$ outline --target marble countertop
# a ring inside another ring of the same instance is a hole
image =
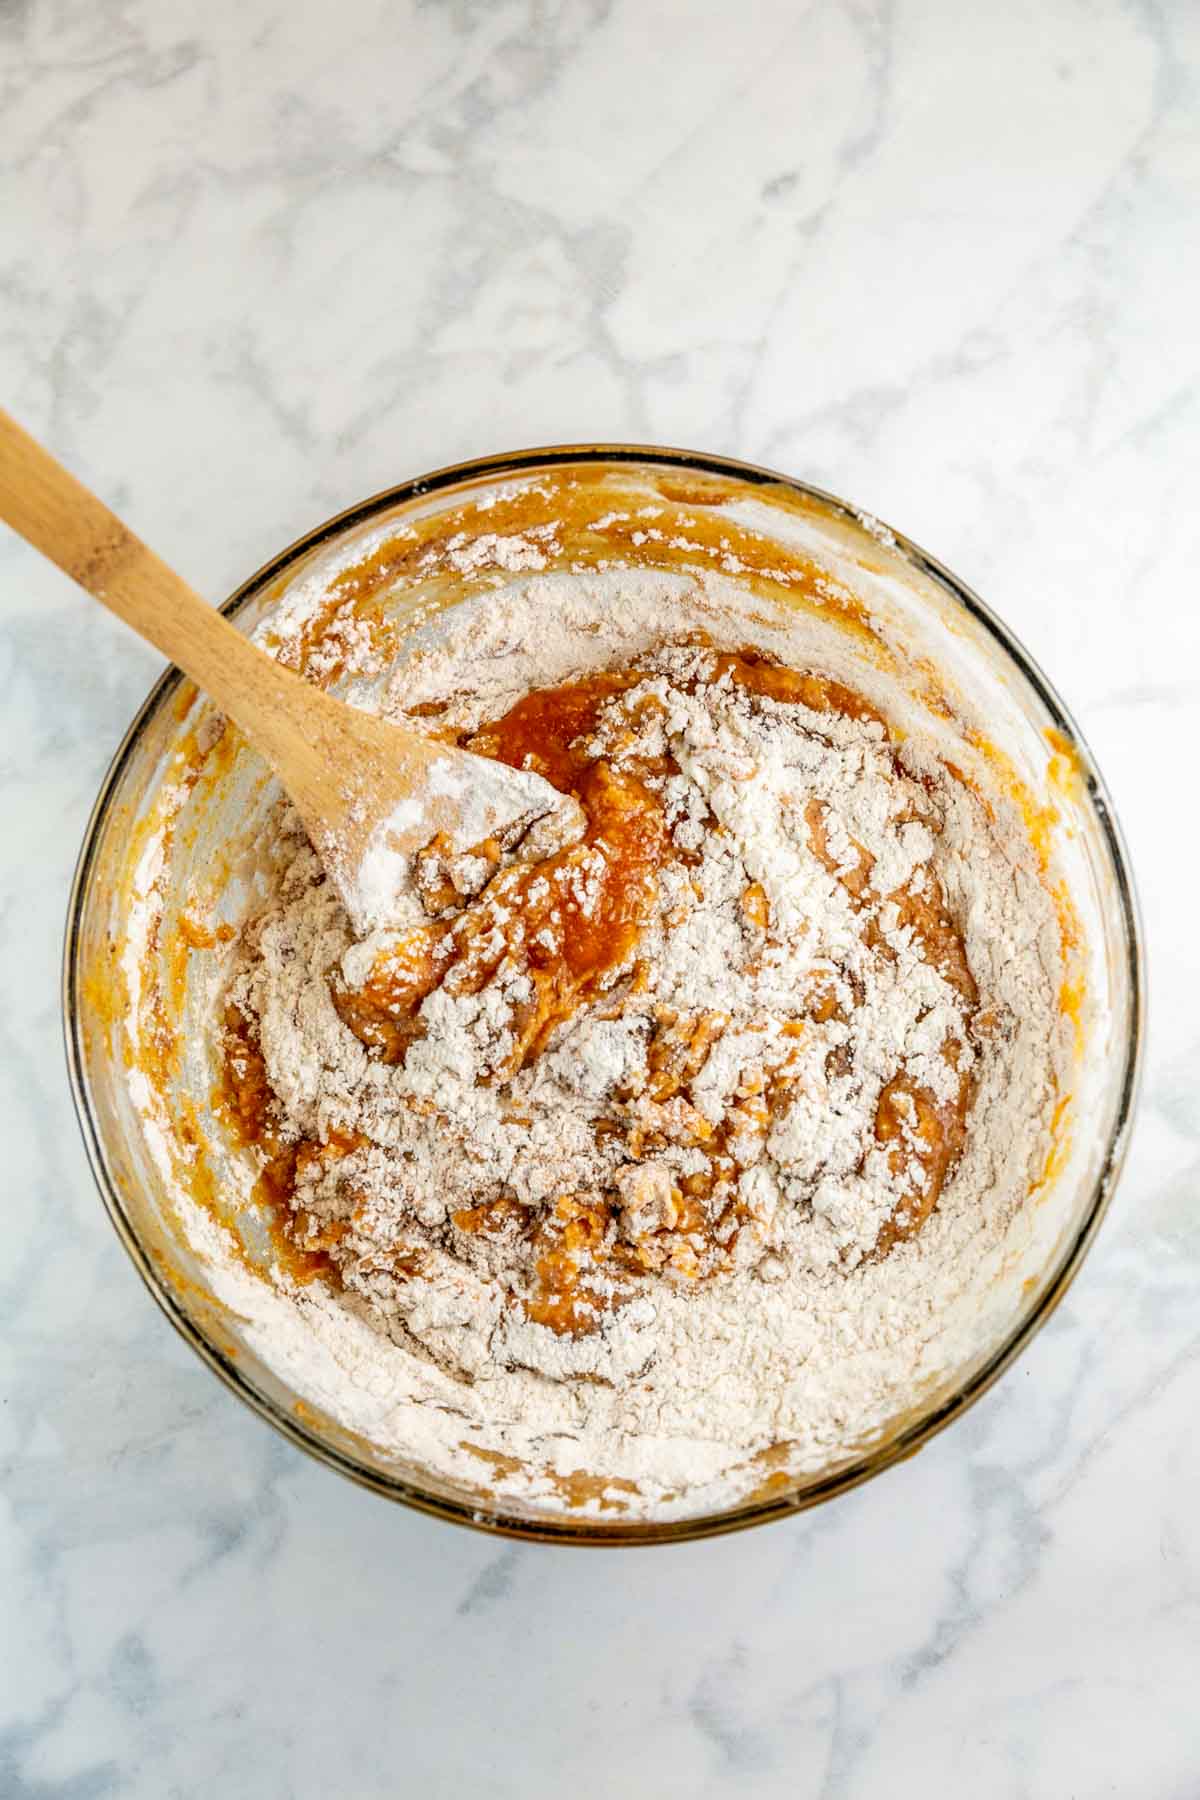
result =
[[[1110,1220],[1064,1307],[995,1391],[914,1460],[831,1507],[737,1538],[654,1552],[589,1553],[492,1541],[393,1508],[306,1460],[224,1392],[153,1308],[108,1226],[78,1144],[60,1050],[58,963],[67,884],[90,804],[114,745],[157,670],[155,657],[9,537],[0,542],[0,687],[4,708],[0,1068],[7,1176],[0,1264],[0,1795],[72,1796],[673,1795],[1187,1800],[1200,1785],[1200,948],[1193,769],[1200,708],[1200,332],[1200,11],[1168,0],[1046,0],[1033,6],[939,0],[448,0],[423,4],[12,0],[0,9],[0,385],[11,408],[214,598],[305,528],[365,493],[457,458],[533,442],[613,438],[686,444],[772,463],[851,498],[942,556],[1017,629],[1074,706],[1116,794],[1140,883],[1151,955],[1152,1021],[1139,1127]]]

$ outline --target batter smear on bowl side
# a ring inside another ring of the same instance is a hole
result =
[[[292,1246],[323,1279],[296,1289],[296,1306],[347,1308],[376,1333],[384,1386],[389,1353],[421,1366],[500,1462],[603,1472],[651,1505],[736,1471],[773,1445],[812,1465],[898,1406],[943,1318],[995,1250],[1045,1164],[1065,1047],[1059,918],[1028,841],[1001,805],[921,736],[898,726],[878,692],[825,662],[787,661],[726,623],[721,642],[671,604],[670,584],[616,633],[586,626],[587,597],[551,614],[535,581],[490,629],[420,658],[392,688],[430,732],[544,777],[583,806],[584,835],[539,865],[507,865],[493,844],[456,859],[429,847],[409,923],[358,942],[294,816],[281,816],[275,891],[243,932],[220,1026],[222,1114],[260,1159],[263,1183]]]

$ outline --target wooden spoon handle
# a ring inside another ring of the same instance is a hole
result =
[[[190,676],[270,755],[277,729],[285,730],[299,698],[311,704],[315,690],[249,643],[239,631],[156,556],[110,510],[0,408],[0,518]]]

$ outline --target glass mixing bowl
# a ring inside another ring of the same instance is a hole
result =
[[[242,1263],[263,1272],[284,1252],[253,1211],[226,1205],[208,1065],[188,1034],[199,1004],[186,955],[157,932],[135,950],[157,964],[157,1001],[184,1046],[178,1071],[165,1073],[173,1143],[148,1126],[122,1035],[122,972],[155,853],[148,827],[170,801],[168,917],[178,922],[186,897],[226,858],[226,884],[249,880],[225,855],[233,833],[248,843],[279,791],[231,732],[213,761],[211,710],[176,670],[167,671],[145,702],[115,756],[89,822],[72,889],[65,947],[63,1004],[70,1079],[87,1153],[113,1225],[152,1295],[186,1341],[237,1395],[302,1449],[376,1492],[448,1519],[522,1537],[598,1544],[677,1541],[762,1523],[831,1498],[911,1454],[971,1405],[1012,1362],[1063,1296],[1095,1236],[1121,1165],[1129,1136],[1142,1042],[1144,978],[1138,916],[1125,850],[1103,782],[1064,704],[1022,647],[974,594],[924,551],[832,496],[758,467],[676,450],[603,445],[533,450],[456,466],[385,491],[318,527],[245,581],[222,609],[247,631],[334,584],[339,601],[320,615],[323,661],[309,670],[339,689],[364,631],[394,644],[505,568],[504,521],[555,520],[548,556],[575,567],[603,561],[731,566],[731,556],[764,579],[801,559],[893,621],[951,690],[966,693],[1029,799],[1030,817],[1064,872],[1077,916],[1079,977],[1091,1008],[1070,1102],[1071,1128],[960,1360],[896,1418],[825,1467],[796,1474],[767,1453],[752,1491],[726,1510],[661,1521],[595,1509],[604,1481],[583,1482],[559,1512],[495,1494],[484,1466],[478,1483],[452,1482],[351,1429],[317,1404],[220,1289],[213,1228],[200,1230],[171,1197],[171,1157],[194,1160],[199,1201],[233,1233]],[[426,577],[429,546],[441,547],[441,581]],[[655,525],[635,534],[626,523],[639,504]]]

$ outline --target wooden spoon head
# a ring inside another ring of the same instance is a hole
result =
[[[444,881],[464,897],[474,891],[500,856],[544,857],[580,837],[585,823],[580,805],[536,774],[430,740],[333,701],[317,742],[309,744],[300,768],[290,769],[284,779],[358,936],[408,922],[425,912],[432,887]]]

